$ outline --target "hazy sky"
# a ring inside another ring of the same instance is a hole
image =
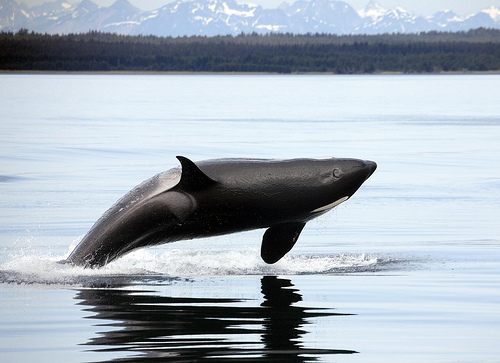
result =
[[[447,9],[453,10],[460,15],[470,15],[493,5],[500,8],[500,0],[379,0],[378,3],[385,7],[389,8],[399,6],[407,9],[419,15],[431,15],[440,10]],[[150,10],[158,8],[165,4],[174,0],[129,0],[133,5],[144,10]],[[282,0],[236,0],[241,3],[253,3],[268,8],[275,8],[284,1]],[[357,10],[364,8],[369,0],[344,0]],[[18,0],[18,2],[23,2],[29,5],[38,4],[52,0]],[[109,6],[116,0],[93,0],[93,2],[103,6]],[[78,0],[67,0],[73,3],[81,2]],[[293,3],[295,0],[288,0],[287,3]]]

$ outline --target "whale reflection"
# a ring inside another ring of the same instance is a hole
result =
[[[329,310],[293,305],[303,299],[290,280],[270,276],[261,278],[261,287],[264,300],[259,306],[248,306],[249,300],[224,298],[205,298],[161,296],[159,292],[134,289],[134,285],[124,286],[93,287],[79,290],[75,298],[81,300],[78,304],[86,306],[84,310],[94,313],[89,319],[103,320],[97,326],[106,329],[87,342],[93,352],[108,352],[115,357],[107,362],[159,361],[182,362],[210,359],[220,362],[239,361],[266,362],[311,362],[330,354],[351,354],[356,352],[351,350],[331,349],[315,349],[304,346],[303,337],[306,333],[305,326],[312,323],[313,318],[349,315],[333,313]]]

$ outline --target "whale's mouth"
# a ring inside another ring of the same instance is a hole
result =
[[[329,210],[348,200],[349,198],[349,196],[344,196],[346,197],[343,197],[334,202],[324,206],[316,209],[311,212],[312,213],[317,213]]]

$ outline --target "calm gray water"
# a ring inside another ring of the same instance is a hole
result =
[[[154,75],[0,75],[0,362],[25,362],[186,361],[209,359],[214,361],[313,362],[498,362],[500,358],[500,228],[498,223],[500,200],[500,75],[402,76],[176,76]],[[224,157],[292,158],[352,157],[375,160],[379,168],[350,201],[307,225],[292,253],[275,265],[267,266],[259,258],[262,230],[200,240],[180,242],[134,252],[98,271],[58,265],[103,212],[127,191],[158,172],[177,166],[176,154],[196,160]]]

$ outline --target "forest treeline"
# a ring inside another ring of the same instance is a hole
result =
[[[362,35],[343,36],[324,34],[295,35],[291,34],[242,34],[238,36],[223,36],[209,37],[199,36],[185,37],[127,36],[93,31],[85,34],[53,35],[35,33],[24,30],[14,33],[0,32],[0,69],[15,71],[140,71],[175,72],[252,72],[297,73],[322,72],[340,74],[353,74],[391,72],[416,73],[484,71],[500,71],[500,30],[477,29],[459,33],[432,32],[417,34],[391,34],[366,36]]]

